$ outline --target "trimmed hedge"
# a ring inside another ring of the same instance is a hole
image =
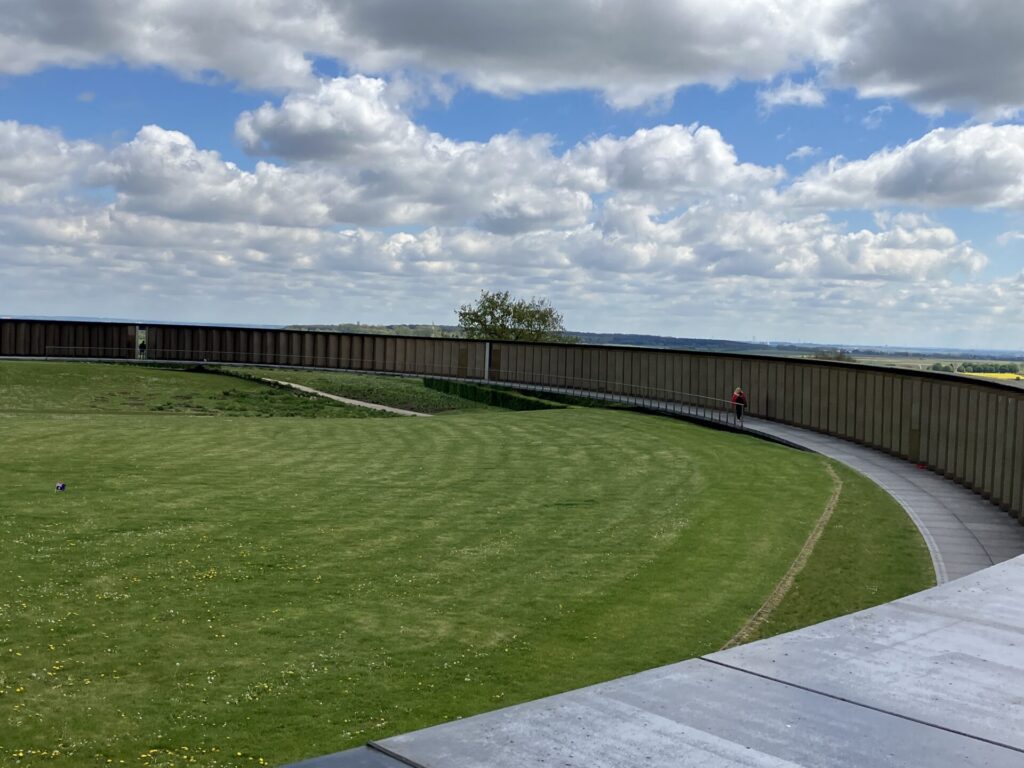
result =
[[[523,411],[554,409],[561,409],[568,406],[562,404],[523,394],[513,390],[474,384],[466,382],[435,379],[423,379],[424,385],[436,391],[454,395],[466,399],[505,409]]]

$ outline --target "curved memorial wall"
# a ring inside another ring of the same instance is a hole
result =
[[[747,390],[750,414],[834,435],[883,450],[950,477],[1024,521],[1024,390],[1007,384],[936,373],[798,359],[604,346],[495,342],[226,327],[10,320],[0,320],[0,356],[136,359],[140,329],[145,329],[147,359],[170,361],[199,361],[329,368],[485,380],[519,385],[567,388],[696,405],[727,400],[735,385]]]

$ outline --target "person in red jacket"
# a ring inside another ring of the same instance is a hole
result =
[[[732,395],[731,402],[734,404],[736,419],[742,422],[743,415],[748,403],[746,395],[740,387],[736,387]]]

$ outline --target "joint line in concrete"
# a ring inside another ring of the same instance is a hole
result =
[[[699,659],[711,664],[817,695],[823,696],[838,701],[939,730],[966,738],[1024,754],[1024,748],[1022,748],[952,728],[904,714],[816,689],[796,683],[749,670],[700,655]]]

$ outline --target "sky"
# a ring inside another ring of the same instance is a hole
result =
[[[101,317],[232,324],[455,323],[455,310],[487,289],[549,299],[572,330],[825,343],[1024,349],[1024,5],[1017,0],[678,0],[217,0],[0,0],[0,315]]]

